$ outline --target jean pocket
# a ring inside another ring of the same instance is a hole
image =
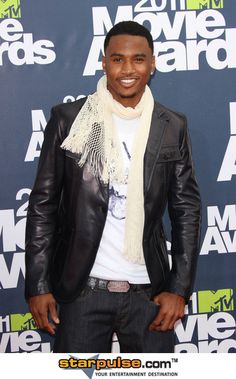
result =
[[[85,300],[91,297],[93,293],[93,291],[90,287],[86,285],[80,293],[77,299],[78,301],[83,300]]]
[[[142,288],[144,289],[140,289],[137,291],[136,292],[146,299],[146,300],[151,301],[150,298],[151,300],[151,295],[152,289],[150,288]]]

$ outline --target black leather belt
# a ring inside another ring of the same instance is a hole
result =
[[[88,286],[93,289],[98,289],[107,290],[110,292],[127,292],[130,290],[137,291],[141,289],[149,289],[151,288],[151,284],[133,284],[126,281],[107,280],[93,277],[89,277],[87,283]]]

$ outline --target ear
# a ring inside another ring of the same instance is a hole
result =
[[[102,58],[102,67],[105,72],[106,70],[106,58],[104,55]]]
[[[152,57],[152,64],[151,62],[152,70],[150,71],[154,72],[156,68],[156,58],[154,54]]]

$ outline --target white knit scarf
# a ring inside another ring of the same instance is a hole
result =
[[[143,173],[143,167],[144,155],[150,128],[151,120],[154,104],[154,100],[150,89],[146,85],[144,93],[140,101],[135,108],[125,107],[115,100],[107,89],[107,81],[105,75],[98,81],[97,90],[93,95],[89,95],[85,103],[75,119],[70,130],[69,136],[62,142],[61,148],[80,154],[78,165],[82,167],[86,162],[89,164],[94,175],[99,178],[105,183],[111,182],[126,183],[127,179],[125,176],[121,148],[121,144],[118,137],[116,127],[112,118],[112,112],[122,119],[131,119],[140,117],[139,125],[135,135],[132,147],[128,181],[126,208],[124,254],[125,258],[134,263],[144,264],[142,241],[143,237],[144,219]]]

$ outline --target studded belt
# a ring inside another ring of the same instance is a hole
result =
[[[127,292],[130,290],[137,291],[143,289],[149,289],[151,288],[151,284],[134,284],[130,283],[127,281],[107,280],[93,277],[89,277],[87,283],[88,286],[93,289],[98,289],[107,290],[110,292]]]

